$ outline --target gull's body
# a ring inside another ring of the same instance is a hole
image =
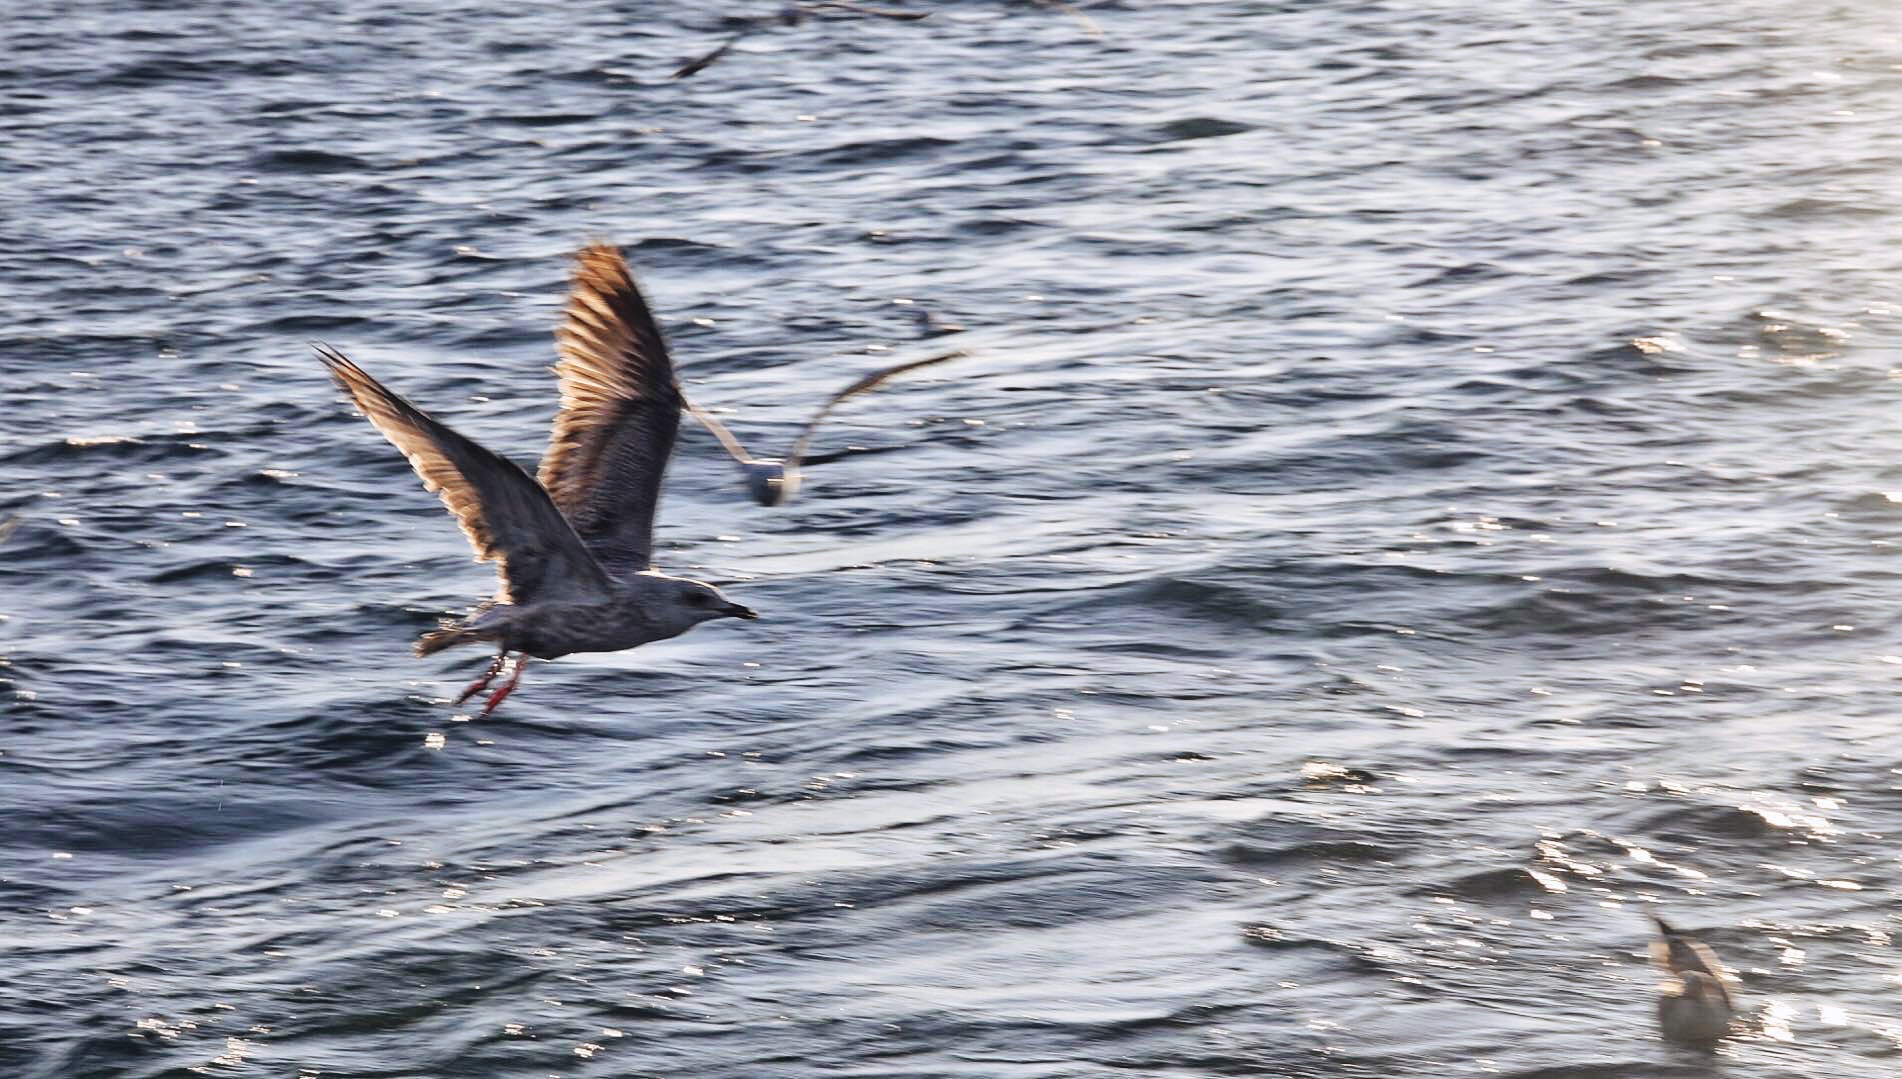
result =
[[[870,390],[896,375],[963,356],[964,352],[959,350],[889,367],[862,377],[828,399],[807,422],[785,458],[760,458],[752,456],[722,423],[702,409],[690,403],[684,405],[716,438],[740,468],[749,493],[762,506],[776,506],[790,499],[797,491],[801,482],[800,468],[818,426],[834,407],[851,396]]]
[[[651,571],[610,583],[600,592],[587,597],[550,599],[524,604],[498,604],[485,607],[465,622],[428,634],[417,643],[418,654],[428,655],[454,645],[484,640],[495,642],[500,652],[519,652],[538,659],[552,659],[576,652],[607,652],[624,650],[676,636],[709,617],[744,616],[708,585]],[[713,613],[704,618],[681,600],[705,594]]]
[[[660,573],[652,567],[653,525],[662,478],[673,447],[683,403],[663,339],[618,250],[597,244],[581,251],[563,324],[557,333],[561,405],[550,444],[536,477],[442,424],[391,391],[333,349],[318,347],[333,377],[377,428],[406,456],[428,489],[438,493],[469,539],[479,561],[496,561],[500,585],[497,596],[466,620],[448,622],[416,643],[419,656],[466,643],[490,642],[498,649],[494,662],[461,699],[482,690],[499,674],[511,652],[520,654],[512,677],[488,699],[485,716],[517,685],[526,656],[549,659],[577,651],[616,651],[675,636],[701,622],[723,617],[755,617],[709,585]]]
[[[1668,1040],[1699,1045],[1710,1045],[1728,1033],[1734,1013],[1734,1006],[1721,964],[1712,950],[1701,941],[1673,929],[1662,919],[1652,915],[1660,934],[1650,947],[1652,962],[1668,978],[1660,987],[1658,1012],[1661,1030]]]

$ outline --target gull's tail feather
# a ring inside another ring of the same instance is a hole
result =
[[[497,639],[493,632],[474,629],[469,624],[446,619],[438,629],[425,634],[414,643],[414,654],[419,657],[426,657],[446,649],[466,644]]]

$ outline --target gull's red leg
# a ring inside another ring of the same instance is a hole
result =
[[[515,688],[519,682],[528,659],[526,654],[517,656],[510,678],[490,695],[481,713],[479,718],[487,718]]]
[[[501,671],[505,662],[507,654],[505,650],[494,658],[482,676],[468,686],[465,690],[453,703],[460,705],[488,686]]]

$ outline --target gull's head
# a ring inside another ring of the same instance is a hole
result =
[[[731,601],[716,588],[701,582],[668,577],[668,589],[654,611],[678,633],[694,625],[723,618],[757,619],[757,613],[744,605]]]
[[[784,461],[774,459],[748,460],[742,464],[748,491],[758,504],[769,507],[779,505],[791,498],[799,488],[800,474],[796,468],[788,468]]]

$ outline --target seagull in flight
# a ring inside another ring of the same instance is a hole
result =
[[[930,12],[906,12],[870,7],[842,0],[818,0],[814,2],[785,4],[776,14],[762,18],[754,17],[729,18],[727,24],[736,28],[732,35],[713,50],[681,66],[670,77],[676,80],[692,76],[721,58],[744,38],[758,31],[775,25],[793,27],[802,24],[806,19],[836,12],[859,14],[900,21],[917,21],[929,17]]]
[[[334,348],[315,346],[329,373],[371,423],[407,458],[427,489],[438,494],[469,540],[477,560],[497,563],[499,592],[465,619],[449,619],[414,644],[419,657],[464,644],[486,643],[497,650],[488,668],[454,703],[459,704],[490,686],[515,653],[512,675],[485,700],[485,718],[517,687],[528,658],[551,659],[574,652],[617,651],[676,636],[700,623],[730,617],[753,620],[756,612],[727,598],[713,585],[661,573],[653,564],[653,528],[663,475],[673,448],[684,402],[664,339],[618,248],[598,243],[580,251],[562,325],[557,332],[560,408],[537,476],[449,428],[386,387]]]
[[[1668,979],[1661,985],[1658,1012],[1663,1036],[1673,1041],[1709,1046],[1725,1035],[1730,1027],[1734,1006],[1721,963],[1711,949],[1700,940],[1675,930],[1659,916],[1651,915],[1660,935],[1650,946],[1651,961]]]
[[[749,493],[762,506],[777,506],[790,499],[797,491],[801,481],[800,465],[804,460],[815,430],[835,406],[850,397],[872,389],[897,375],[967,355],[962,349],[888,367],[865,375],[831,397],[813,414],[799,434],[785,458],[754,458],[722,423],[699,406],[685,401],[685,406],[717,439],[740,468]]]
[[[913,320],[920,339],[952,335],[963,332],[965,328],[962,324],[945,321],[930,309],[917,305],[912,299],[894,299],[893,304],[903,307]]]

